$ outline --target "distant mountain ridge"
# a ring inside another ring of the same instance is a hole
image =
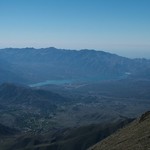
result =
[[[7,61],[7,66],[0,61],[0,70],[2,69],[0,76],[2,76],[0,82],[16,82],[29,84],[34,83],[40,82],[48,80],[74,79],[82,82],[83,79],[87,81],[92,80],[92,81],[96,80],[108,80],[124,78],[131,76],[142,78],[143,72],[145,73],[144,78],[149,78],[150,67],[150,60],[144,59],[131,59],[123,57],[113,54],[102,51],[88,50],[79,50],[81,51],[71,50],[59,49],[52,47],[48,48],[37,49],[31,48],[24,48],[20,49],[16,48],[8,48],[0,50],[0,60]],[[11,73],[11,78],[5,78],[5,76],[9,74],[7,70]]]

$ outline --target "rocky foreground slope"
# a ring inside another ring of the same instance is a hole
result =
[[[150,148],[150,111],[149,111],[144,114],[138,119],[133,122],[126,127],[122,129],[119,130],[119,131],[112,135],[100,142],[88,149],[89,150],[149,150]]]

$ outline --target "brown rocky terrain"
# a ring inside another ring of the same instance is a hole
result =
[[[121,129],[114,134],[113,134],[107,138],[98,143],[87,150],[149,150],[150,148],[150,111],[148,111],[139,118],[127,126],[122,129]]]

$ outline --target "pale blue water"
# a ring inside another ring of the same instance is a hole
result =
[[[53,80],[49,80],[37,83],[31,84],[28,86],[32,87],[36,87],[48,85],[52,84],[57,85],[71,84],[76,83],[84,83],[82,82],[87,83],[97,83],[104,80],[117,79],[121,79],[126,78],[127,75],[126,74],[119,77],[117,76],[110,76],[112,77],[106,76],[100,76],[93,78],[87,78],[71,79],[67,79]]]
[[[75,81],[73,80],[49,80],[45,81],[33,84],[29,85],[30,87],[34,87],[43,86],[51,84],[60,85],[73,83]]]

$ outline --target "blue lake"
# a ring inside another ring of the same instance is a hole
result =
[[[28,85],[31,87],[36,87],[48,85],[52,84],[57,85],[71,84],[76,83],[84,83],[82,82],[87,83],[97,83],[101,81],[114,79],[118,79],[118,77],[114,76],[108,77],[110,76],[98,76],[100,77],[91,78],[87,78],[71,79],[66,79],[52,80],[48,80],[41,82]],[[120,79],[122,79],[126,77],[125,74],[124,76],[120,76]]]
[[[48,80],[46,81],[45,81],[33,84],[29,85],[30,87],[34,87],[43,86],[51,84],[60,85],[66,84],[70,84],[75,82],[75,80]]]

